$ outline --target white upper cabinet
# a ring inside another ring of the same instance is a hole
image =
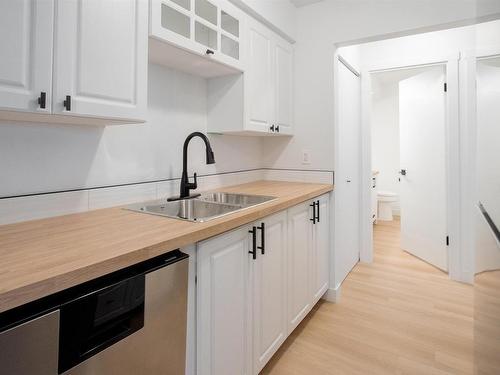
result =
[[[288,42],[277,41],[274,46],[274,105],[275,112],[274,123],[275,131],[282,134],[292,134],[293,132],[293,82],[293,50]]]
[[[246,68],[244,74],[213,78],[209,80],[208,117],[208,128],[209,132],[246,135],[293,135],[293,98],[294,94],[293,75],[293,48],[291,44],[259,22],[249,17],[246,22],[246,37],[245,42],[247,54]]]
[[[147,25],[148,5],[147,0],[95,1],[73,0],[65,0],[56,2],[56,30],[54,62],[54,91],[53,112],[57,114],[87,116],[106,118],[137,119],[145,117],[147,93]]]
[[[100,125],[144,122],[147,103],[148,0],[95,1],[73,0],[56,1],[50,0],[0,1],[0,47],[3,52],[0,61],[0,119],[62,123],[96,124]]]
[[[247,120],[247,129],[263,132],[268,132],[270,128],[273,118],[274,98],[272,94],[273,85],[272,78],[272,47],[273,44],[271,32],[262,25],[257,22],[249,22],[248,35],[248,69],[246,73],[245,81],[247,89],[245,97],[247,104],[246,108],[248,113]]]
[[[0,110],[28,111],[46,113],[50,113],[52,94],[52,56],[54,5],[53,0],[17,0],[13,1],[0,1],[0,49],[1,53],[0,64]]]
[[[212,77],[238,73],[244,69],[244,52],[241,47],[241,41],[243,37],[243,16],[240,10],[225,0],[150,0],[150,49],[149,56],[151,62],[172,67],[193,74],[205,77]]]

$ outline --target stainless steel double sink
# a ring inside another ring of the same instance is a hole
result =
[[[252,195],[221,192],[204,193],[199,197],[174,201],[159,200],[129,205],[126,209],[138,212],[162,216],[195,222],[203,222],[221,217],[228,214],[240,211],[244,209],[254,207],[261,204],[269,202],[277,198],[272,196]]]

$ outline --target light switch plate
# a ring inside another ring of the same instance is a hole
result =
[[[302,152],[302,164],[307,165],[311,164],[310,155],[310,151],[305,149],[303,149]]]

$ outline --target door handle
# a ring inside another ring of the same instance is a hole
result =
[[[278,132],[280,132],[279,127],[279,125],[277,125],[276,128],[276,132],[280,133]]]
[[[405,176],[407,172],[406,169],[401,169],[398,173],[402,175],[403,176]]]
[[[261,250],[261,254],[264,255],[265,253],[265,224],[263,221],[260,226],[257,227],[257,229],[261,230],[261,246],[258,246],[257,249]]]
[[[349,179],[347,179],[346,182],[349,183],[352,181]]]
[[[316,220],[319,224],[320,220],[320,205],[319,200],[316,201],[317,209],[317,215]]]
[[[270,128],[271,132],[275,132],[275,128],[274,124],[270,126]]]
[[[252,234],[252,251],[249,251],[250,254],[252,254],[252,258],[255,260],[257,256],[257,252],[256,237],[256,226],[253,226],[251,231],[250,229],[249,232],[250,233]]]
[[[313,222],[313,224],[316,224],[316,202],[312,203],[314,204],[310,204],[310,207],[314,208],[313,209],[313,215],[312,219],[309,220]]]

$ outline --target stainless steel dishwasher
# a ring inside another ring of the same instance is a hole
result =
[[[40,315],[22,322],[0,333],[0,374],[33,375],[53,375],[57,374],[74,375],[155,374],[180,375],[185,373],[188,263],[188,256],[177,250],[66,291],[51,299],[51,308],[44,307]]]

